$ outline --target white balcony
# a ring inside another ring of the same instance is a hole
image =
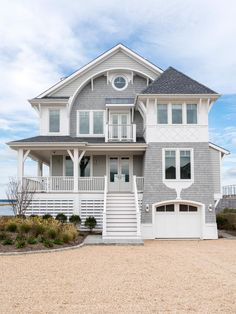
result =
[[[119,142],[136,142],[136,124],[106,124],[105,133],[105,140],[106,142],[110,141]]]

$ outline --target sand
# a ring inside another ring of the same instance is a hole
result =
[[[0,313],[41,313],[149,313],[236,313],[236,240],[221,240],[214,241],[145,241],[145,246],[85,246],[79,249],[62,252],[15,256],[0,256]]]

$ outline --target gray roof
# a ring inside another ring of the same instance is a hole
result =
[[[105,98],[105,103],[108,104],[134,104],[134,100],[136,99],[133,98]]]
[[[74,142],[82,143],[86,142],[87,143],[96,144],[105,143],[105,138],[103,137],[89,137],[83,138],[79,137],[63,136],[37,136],[29,138],[28,138],[10,142],[7,144],[18,143],[76,143]],[[144,138],[140,137],[136,138],[136,143],[145,143],[145,142]],[[121,142],[124,143],[131,143],[133,142],[124,141],[126,142]],[[108,142],[111,143],[118,143],[114,141],[115,142]]]
[[[165,71],[145,89],[141,94],[218,94],[212,90],[182,73],[172,67],[170,67]]]

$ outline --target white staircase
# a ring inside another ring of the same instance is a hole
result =
[[[137,225],[141,223],[140,222],[137,215],[137,210],[135,197],[135,193],[108,193],[106,197],[106,213],[103,218],[104,219],[105,229],[103,233],[103,241],[106,243],[129,243],[138,244],[142,243],[140,232],[140,227]]]

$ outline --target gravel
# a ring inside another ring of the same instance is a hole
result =
[[[215,241],[146,241],[144,246],[85,246],[80,249],[55,253],[0,257],[0,313],[29,313],[33,314],[50,313],[171,313],[236,313],[236,241],[223,239]]]

